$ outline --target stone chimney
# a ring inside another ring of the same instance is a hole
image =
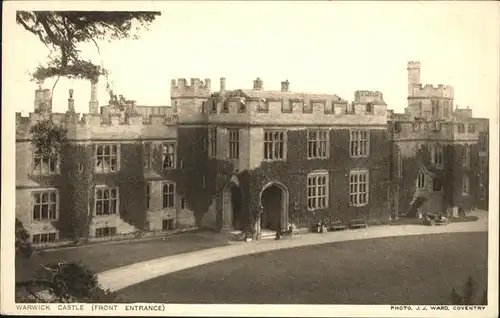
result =
[[[73,113],[75,112],[74,102],[73,95],[74,91],[73,89],[69,89],[68,107],[68,112]]]
[[[126,113],[130,115],[135,115],[137,114],[136,105],[136,101],[130,100],[128,100],[125,102],[126,106]]]
[[[263,81],[259,78],[257,78],[257,79],[253,81],[253,89],[256,90],[262,90],[263,88]]]
[[[98,79],[93,79],[95,80],[91,80],[91,91],[89,105],[89,113],[94,114],[98,114],[99,112],[98,92]]]
[[[281,91],[284,92],[288,92],[289,90],[289,81],[287,80],[282,82],[281,83]]]
[[[226,89],[226,79],[225,77],[221,77],[220,80],[220,92],[224,92]]]
[[[51,92],[50,89],[42,89],[40,88],[35,91],[34,110],[36,112],[46,112],[50,113],[52,108],[51,96]]]

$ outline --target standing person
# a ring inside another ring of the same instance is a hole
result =
[[[281,236],[281,217],[280,220],[279,219],[276,231],[276,235],[275,239],[278,240],[280,240]]]

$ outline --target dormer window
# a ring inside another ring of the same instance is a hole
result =
[[[240,103],[239,112],[241,113],[245,113],[246,111],[246,102],[244,98],[241,98]]]
[[[258,108],[258,112],[266,113],[269,112],[269,106],[268,102],[264,99],[260,99],[259,101]]]
[[[305,102],[303,104],[303,113],[312,113],[313,111],[313,103],[311,100],[309,103]]]
[[[373,104],[370,102],[366,104],[365,109],[366,113],[373,113]]]
[[[465,125],[463,123],[459,123],[458,126],[458,133],[465,133]]]
[[[211,111],[213,112],[217,112],[217,103],[215,99],[212,99],[211,107]]]
[[[227,112],[225,113],[229,112],[228,103],[229,102],[225,101],[223,103],[221,112]]]
[[[473,124],[469,124],[468,127],[468,133],[475,133],[475,125]]]

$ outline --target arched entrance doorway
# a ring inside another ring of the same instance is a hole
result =
[[[260,221],[260,228],[275,231],[280,228],[283,230],[287,229],[289,220],[288,213],[288,192],[285,186],[279,183],[270,183],[263,188],[260,198],[262,207],[263,209]]]
[[[237,185],[232,182],[224,189],[223,195],[223,228],[230,229],[243,230],[243,224],[241,215],[242,213],[242,208],[241,199],[242,195],[241,188]]]

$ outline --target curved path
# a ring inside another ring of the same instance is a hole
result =
[[[332,232],[325,234],[305,234],[277,241],[273,240],[264,240],[250,243],[240,242],[226,246],[159,258],[113,269],[98,274],[98,279],[103,288],[116,291],[141,282],[171,273],[201,265],[241,256],[274,250],[343,241],[397,236],[460,232],[469,232],[488,231],[487,212],[474,213],[480,218],[476,221],[452,223],[446,226],[399,225],[389,226],[377,226],[356,230],[348,230],[340,232]]]

